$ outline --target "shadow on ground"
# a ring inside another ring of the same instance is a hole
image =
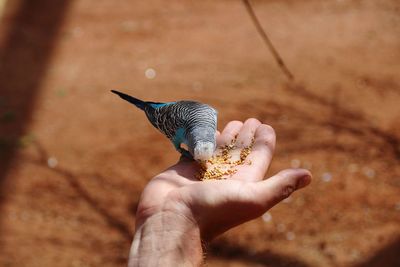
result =
[[[17,8],[13,13],[3,17],[6,33],[0,46],[0,82],[1,86],[0,105],[0,186],[1,188],[8,170],[13,161],[20,140],[26,133],[27,126],[31,120],[36,98],[50,62],[59,34],[59,30],[63,23],[71,1],[65,0],[37,0],[33,1],[19,1],[9,2]]]
[[[300,267],[305,267],[309,266],[309,265],[293,257],[286,255],[282,255],[267,251],[265,252],[259,252],[253,253],[248,249],[239,245],[235,245],[230,242],[224,241],[223,240],[212,243],[209,248],[208,254],[213,257],[218,258],[229,260],[238,260],[244,262],[248,264],[259,264],[263,266],[270,266],[279,267],[283,266]]]
[[[393,242],[390,243],[386,246],[380,250],[376,252],[376,254],[371,257],[364,262],[360,264],[353,266],[356,267],[379,267],[383,266],[388,267],[396,267],[400,266],[400,259],[399,255],[400,249],[400,237]]]

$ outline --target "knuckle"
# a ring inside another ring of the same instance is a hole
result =
[[[295,191],[295,187],[292,185],[287,185],[282,188],[281,195],[282,199],[286,199],[288,197]]]

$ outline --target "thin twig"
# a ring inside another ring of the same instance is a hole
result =
[[[249,0],[243,0],[243,2],[258,32],[261,36],[270,51],[273,55],[278,65],[290,81],[294,81],[294,77],[285,64],[282,58],[279,54],[275,48],[264,30],[261,25],[255,13]]]

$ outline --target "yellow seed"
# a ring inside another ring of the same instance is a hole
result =
[[[230,154],[231,151],[237,148],[235,144],[236,140],[236,135],[230,144],[219,148],[221,151],[220,153],[215,155],[211,158],[206,161],[199,162],[200,167],[199,172],[195,177],[200,180],[221,179],[225,179],[234,175],[237,171],[236,167],[244,164],[251,165],[251,161],[245,162],[246,159],[251,152],[254,142],[254,138],[249,146],[244,148],[240,152],[240,159],[235,161],[231,161],[232,156]],[[212,165],[207,167],[207,164]]]

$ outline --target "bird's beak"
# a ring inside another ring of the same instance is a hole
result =
[[[207,160],[211,158],[215,150],[215,144],[214,144],[211,142],[198,142],[195,147],[193,153],[194,151],[194,159],[203,161]]]

